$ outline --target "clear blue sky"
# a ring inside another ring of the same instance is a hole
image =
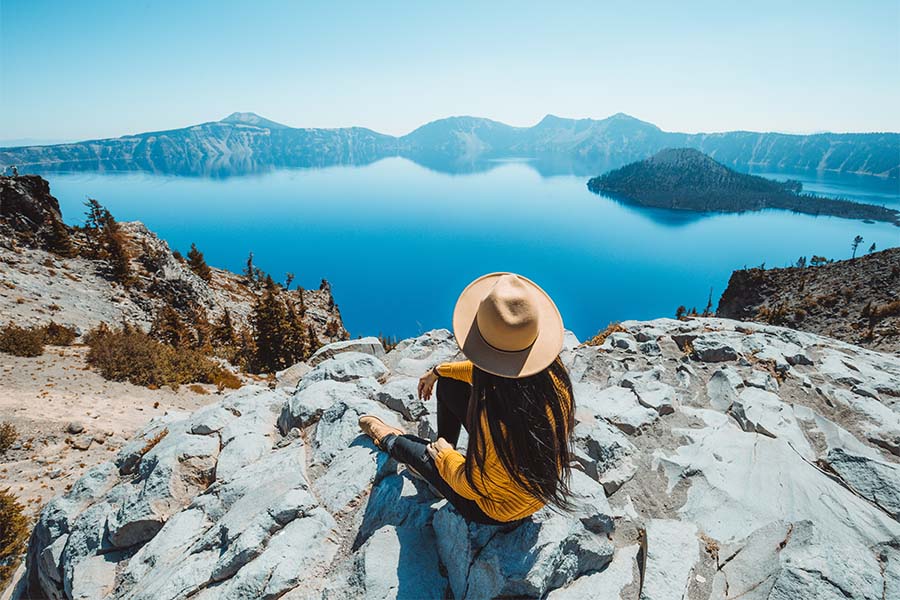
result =
[[[547,114],[601,118],[620,111],[677,131],[767,130],[790,131],[900,131],[900,0],[840,0],[592,2],[308,2],[292,1],[0,0],[0,138],[81,139],[179,127],[221,118],[234,111],[251,111],[293,126],[333,127],[359,125],[398,135],[434,118],[464,114],[489,117],[515,125],[531,125]]]

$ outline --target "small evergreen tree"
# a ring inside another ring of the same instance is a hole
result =
[[[860,244],[864,241],[862,236],[856,235],[851,244],[852,252],[852,258],[855,258],[855,255]]]
[[[677,307],[675,314],[675,318],[679,320],[680,320],[684,319],[687,311],[686,307],[683,305],[681,305]]]
[[[262,294],[257,299],[251,319],[253,325],[256,351],[254,363],[254,368],[258,371],[272,372],[285,368],[285,357],[288,353],[288,333],[290,326],[287,309],[279,296],[279,291],[271,276],[267,276]]]
[[[876,251],[876,243],[873,242],[869,248],[868,251],[868,253],[872,253]]]
[[[285,275],[285,283],[284,288],[285,290],[289,290],[291,285],[295,278],[294,274],[288,271]]]
[[[239,339],[229,311],[226,307],[221,320],[215,326],[213,330],[213,339],[216,344],[226,346],[237,346]]]
[[[78,253],[72,241],[68,229],[60,220],[53,218],[48,218],[48,223],[47,248],[52,252],[62,257],[67,258],[73,257]]]
[[[211,270],[205,261],[203,253],[199,251],[193,242],[188,253],[188,265],[192,271],[205,281],[209,282],[212,278]]]
[[[248,284],[254,283],[255,270],[253,260],[254,256],[252,251],[249,253],[243,273],[242,273]]]
[[[195,339],[179,314],[173,307],[167,305],[158,311],[151,328],[150,335],[157,340],[176,348],[189,348],[194,347],[196,343]]]

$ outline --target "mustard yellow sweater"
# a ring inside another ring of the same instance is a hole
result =
[[[516,484],[504,467],[494,447],[486,417],[482,414],[481,429],[485,441],[484,478],[476,463],[472,465],[473,481],[479,484],[477,490],[470,486],[466,477],[466,457],[454,449],[443,449],[436,458],[436,466],[443,479],[461,496],[476,502],[485,514],[499,521],[514,521],[531,515],[542,507],[543,503],[529,494]],[[473,366],[469,361],[440,364],[436,369],[439,375],[471,383]],[[557,381],[557,387],[565,391],[564,385]]]

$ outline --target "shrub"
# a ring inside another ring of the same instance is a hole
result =
[[[0,589],[6,588],[10,581],[18,565],[19,559],[24,551],[28,535],[28,522],[23,507],[8,489],[0,490]]]
[[[18,432],[12,424],[8,423],[2,423],[0,426],[0,454],[5,453],[12,445],[18,437]]]
[[[585,343],[586,345],[593,346],[597,346],[602,345],[608,336],[613,333],[620,332],[626,332],[627,330],[621,326],[619,322],[611,322],[605,329],[599,332],[592,338]]]
[[[48,325],[43,328],[44,340],[45,344],[61,346],[68,346],[72,344],[77,337],[77,333],[74,328],[61,325],[51,321]]]
[[[99,371],[104,378],[116,381],[128,381],[136,385],[158,387],[166,385],[176,388],[180,385],[193,382],[214,384],[225,387],[240,386],[239,380],[235,383],[236,377],[209,358],[196,350],[184,347],[177,348],[161,342],[139,329],[126,324],[116,330],[102,324],[87,334],[84,339],[90,347],[87,358],[88,363]]]
[[[385,336],[379,333],[377,337],[381,343],[387,353],[391,351],[399,344],[399,339],[395,336]]]
[[[0,331],[0,351],[16,356],[25,357],[34,357],[39,356],[43,353],[44,345],[44,333],[43,328],[24,328],[10,323]]]

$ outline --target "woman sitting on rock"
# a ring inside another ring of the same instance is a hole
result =
[[[574,400],[569,376],[559,357],[564,331],[559,311],[548,295],[529,279],[509,273],[492,273],[473,281],[458,298],[453,317],[454,336],[468,361],[439,364],[419,379],[419,398],[428,399],[437,382],[438,439],[434,442],[410,435],[368,414],[360,418],[359,425],[375,444],[435,488],[469,521],[496,526],[522,519],[548,504],[569,509],[570,437],[574,424]],[[469,434],[465,456],[455,449],[463,425]]]

